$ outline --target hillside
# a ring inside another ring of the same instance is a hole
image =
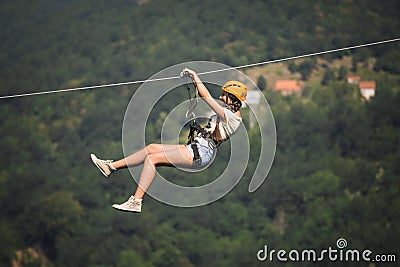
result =
[[[399,187],[400,131],[400,44],[396,42],[377,46],[251,68],[242,70],[255,82],[263,76],[267,87],[263,92],[273,112],[277,134],[277,150],[271,170],[264,184],[254,193],[248,193],[248,187],[259,155],[260,133],[257,128],[247,129],[250,145],[250,163],[243,178],[228,195],[209,205],[193,208],[179,208],[164,204],[150,197],[145,198],[145,208],[140,215],[114,211],[110,205],[126,200],[135,185],[128,171],[120,171],[106,181],[92,165],[88,155],[94,152],[100,156],[115,159],[123,157],[121,134],[125,112],[129,101],[139,85],[122,86],[91,90],[0,100],[0,136],[2,141],[0,167],[0,266],[201,266],[281,266],[280,260],[260,262],[256,254],[267,245],[269,250],[313,249],[317,251],[337,247],[336,240],[345,238],[349,249],[370,250],[376,255],[395,255],[398,262],[400,207]],[[16,0],[0,2],[0,95],[6,95],[146,79],[164,68],[187,61],[213,61],[235,66],[400,37],[400,5],[398,1],[285,1],[235,0],[231,1],[113,0],[64,1],[58,0]],[[173,101],[187,98],[185,91],[166,99],[149,119],[147,133],[153,142],[159,141],[160,129]],[[339,69],[377,82],[376,96],[369,101],[362,99],[357,87],[340,78]],[[210,170],[194,174],[160,167],[160,172],[182,184],[198,184],[216,174]],[[271,90],[277,79],[298,79],[304,88],[302,96],[283,96]],[[348,261],[345,266],[370,266],[376,263]],[[322,265],[343,265],[325,258]],[[216,161],[215,170],[222,171],[226,165]],[[221,162],[228,157],[224,147],[219,156]],[[314,266],[320,262],[304,261],[302,266]],[[298,262],[291,260],[285,264],[294,267]],[[327,71],[334,75],[323,81]]]

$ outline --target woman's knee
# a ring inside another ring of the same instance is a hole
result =
[[[158,152],[162,151],[162,146],[161,144],[157,144],[153,143],[146,146],[146,151],[148,155],[156,153],[160,153]]]
[[[145,162],[146,162],[154,166],[165,163],[161,154],[162,153],[151,153],[146,156]]]

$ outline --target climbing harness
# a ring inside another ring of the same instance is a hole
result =
[[[212,149],[216,149],[219,144],[211,138],[211,134],[203,127],[196,122],[196,115],[194,111],[198,104],[198,92],[196,84],[195,87],[195,94],[192,98],[190,91],[191,89],[189,85],[188,80],[189,74],[181,72],[180,77],[185,78],[186,88],[188,92],[189,103],[189,107],[186,113],[186,119],[192,119],[190,126],[188,137],[187,145],[191,146],[193,153],[193,167],[200,167],[202,162],[197,145],[199,143],[196,139],[196,137],[200,137],[207,141],[208,147]],[[210,126],[210,122],[206,127],[206,128]]]

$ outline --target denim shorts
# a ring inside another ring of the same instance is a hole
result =
[[[196,142],[197,147],[199,152],[199,155],[201,159],[201,165],[199,166],[203,167],[210,163],[214,157],[215,151],[215,149],[213,149],[208,146],[202,145],[198,142]],[[192,148],[190,144],[186,146],[189,151],[189,152],[193,158],[194,157],[194,153]]]

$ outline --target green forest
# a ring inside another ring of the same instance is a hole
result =
[[[276,124],[277,144],[274,162],[266,180],[256,192],[249,193],[248,188],[252,173],[250,169],[231,192],[216,202],[196,208],[180,208],[164,204],[148,196],[144,200],[144,208],[141,214],[118,212],[110,205],[122,202],[137,187],[128,170],[121,171],[106,180],[91,163],[89,153],[116,160],[123,156],[121,135],[125,109],[140,84],[16,98],[0,99],[0,266],[80,266],[151,267],[184,266],[398,266],[400,256],[400,42],[378,45],[268,65],[256,76],[251,68],[243,69],[259,85],[271,108]],[[211,61],[237,66],[396,38],[400,37],[400,2],[393,0],[374,1],[360,0],[327,1],[225,0],[182,1],[162,0],[30,0],[0,1],[0,96],[132,81],[145,79],[169,66],[190,61]],[[277,251],[338,249],[337,242],[341,237],[347,241],[346,249],[371,250],[370,261],[344,261],[325,258],[321,261],[279,261]],[[273,90],[272,74],[302,81],[302,95],[283,96]],[[369,100],[363,99],[357,86],[347,82],[346,75],[358,75],[377,84],[375,96]],[[256,163],[261,132],[250,127],[244,116],[251,147],[250,159]],[[151,126],[146,133],[157,142],[165,114],[161,112],[151,117]],[[160,167],[159,171],[190,184],[190,173]],[[261,261],[258,256],[265,247],[276,251],[272,260]]]

